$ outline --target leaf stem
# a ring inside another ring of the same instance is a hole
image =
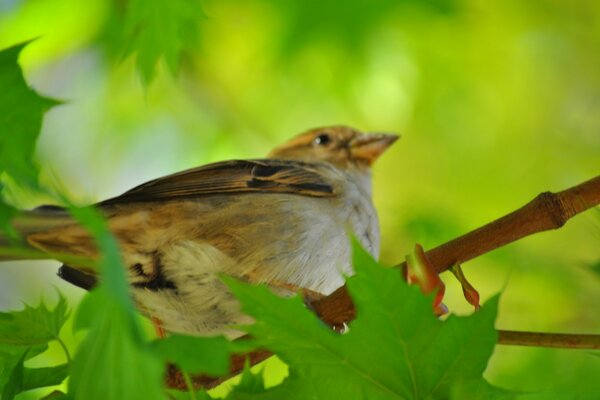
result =
[[[187,371],[181,370],[181,372],[185,382],[188,389],[189,395],[191,400],[197,400],[197,398],[193,383],[189,373]]]
[[[70,366],[72,360],[70,354],[70,353],[66,345],[62,339],[58,337],[56,337],[56,339],[62,348],[65,354],[67,361],[67,362]]]

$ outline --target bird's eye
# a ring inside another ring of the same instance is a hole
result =
[[[314,138],[314,144],[324,146],[330,143],[331,141],[331,137],[329,134],[325,133],[322,133],[320,134]]]

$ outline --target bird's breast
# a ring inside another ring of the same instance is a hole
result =
[[[343,284],[343,275],[351,274],[351,252],[348,234],[350,230],[376,258],[379,250],[379,232],[377,216],[369,198],[358,191],[352,191],[335,198],[318,198],[280,194],[262,194],[239,196],[218,196],[200,201],[187,200],[163,204],[138,210],[144,216],[136,218],[144,223],[137,227],[137,236],[133,239],[129,230],[123,246],[136,301],[143,311],[162,320],[168,330],[196,334],[209,334],[222,333],[225,326],[249,321],[239,310],[239,306],[217,275],[222,273],[255,283],[266,283],[278,288],[306,288],[326,295]]]

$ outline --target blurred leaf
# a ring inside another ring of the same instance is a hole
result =
[[[411,213],[411,216],[405,219],[403,228],[412,239],[418,243],[424,243],[425,248],[445,242],[463,233],[460,224],[451,216],[441,213],[436,210],[428,210],[427,212],[417,211]]]
[[[193,49],[196,45],[198,40],[198,26],[204,15],[200,1],[196,0],[131,0],[126,2],[113,1],[113,12],[109,19],[106,29],[105,37],[108,44],[119,56],[126,57],[135,53],[137,60],[137,67],[145,83],[149,84],[154,77],[158,61],[163,58],[173,75],[177,72],[183,52]]]
[[[398,271],[380,266],[363,250],[355,247],[354,264],[356,275],[348,279],[347,284],[356,306],[359,317],[350,325],[349,333],[337,335],[307,310],[300,298],[282,299],[263,287],[254,287],[229,279],[228,283],[243,305],[243,310],[256,319],[255,324],[245,328],[262,345],[276,352],[290,367],[290,377],[279,387],[267,392],[266,399],[293,393],[293,398],[393,398],[417,399],[424,398],[447,398],[453,385],[465,381],[480,380],[498,337],[494,327],[498,298],[493,298],[477,313],[468,317],[452,316],[443,322],[433,316],[429,299],[421,294],[418,288],[409,286],[402,280]]]
[[[204,373],[215,376],[224,375],[228,373],[231,353],[239,350],[239,346],[223,337],[216,337],[208,338],[178,335],[172,335],[166,338],[154,341],[151,345],[151,349],[159,354],[165,362],[170,362],[175,364],[188,373]]]
[[[63,364],[51,367],[35,368],[24,368],[23,373],[22,391],[38,388],[57,385],[63,382],[69,374],[69,364]]]
[[[1,358],[0,387],[2,391],[2,399],[12,399],[17,393],[35,388],[59,384],[66,378],[68,371],[68,364],[45,368],[33,369],[24,367],[23,362],[40,354],[48,348],[47,343],[53,340],[60,340],[59,333],[69,315],[66,299],[59,293],[59,300],[52,311],[42,302],[36,308],[26,305],[22,311],[6,312],[0,312],[0,354]]]
[[[30,42],[26,42],[0,51],[0,111],[0,173],[5,172],[12,176],[16,181],[34,188],[38,188],[38,166],[33,160],[35,144],[41,128],[43,114],[52,106],[58,104],[55,100],[42,97],[29,87],[25,81],[21,70],[17,62],[21,50]]]
[[[8,312],[0,312],[0,343],[11,345],[30,346],[44,344],[53,340],[59,339],[59,333],[69,315],[66,299],[59,293],[59,299],[53,310],[50,310],[42,301],[38,307],[33,307],[26,305],[22,311]]]
[[[242,373],[240,382],[234,387],[234,391],[240,391],[246,393],[259,393],[265,390],[265,385],[262,370],[255,374],[251,370],[249,364],[246,364]]]
[[[134,321],[128,310],[124,310],[121,304],[113,298],[108,287],[101,287],[90,294],[88,300],[95,305],[87,311],[93,312],[93,320],[86,337],[80,345],[73,364],[69,385],[69,394],[76,399],[161,399],[165,398],[162,386],[164,375],[164,364],[148,350],[134,332]]]
[[[195,398],[192,398],[188,391],[174,390],[169,390],[168,392],[170,400],[209,400],[214,399],[207,392],[203,390],[199,390],[194,393]]]
[[[18,235],[15,229],[10,225],[10,221],[17,213],[17,209],[9,205],[4,203],[1,196],[1,184],[0,187],[0,232],[7,234],[9,239],[18,240]],[[4,244],[3,242],[4,238],[0,234],[0,244]]]
[[[44,374],[40,374],[33,372],[33,376],[29,374],[37,369],[24,368],[24,362],[42,353],[49,347],[45,344],[28,347],[11,345],[0,343],[0,389],[2,394],[1,399],[11,399],[16,395],[23,391],[36,387],[53,385],[61,382],[55,382],[60,378],[61,370],[66,377],[67,365],[57,367],[53,372],[47,371],[48,379],[42,379]],[[55,377],[52,379],[48,378],[51,374]],[[44,384],[45,382],[50,384]]]
[[[129,289],[125,275],[125,270],[122,264],[121,257],[117,242],[113,235],[109,232],[106,222],[99,212],[91,207],[80,208],[72,206],[68,210],[94,237],[100,251],[99,268],[102,275],[102,281],[109,290],[111,299],[119,303],[124,312],[128,312],[133,320],[135,313],[132,301],[129,294]]]
[[[22,355],[17,361],[12,369],[4,386],[2,392],[2,399],[7,400],[11,400],[18,394],[22,391],[21,385],[22,385],[23,376],[24,362],[26,357],[27,351],[25,351]]]
[[[47,344],[38,345],[34,346],[17,346],[10,344],[0,343],[0,362],[4,362],[11,359],[19,359],[23,353],[27,353],[26,360],[30,359],[44,352],[49,348]],[[0,379],[0,383],[2,382]]]
[[[102,274],[102,283],[94,290],[88,294],[77,314],[75,326],[89,328],[87,335],[79,347],[73,365],[69,386],[69,395],[77,399],[165,399],[162,383],[164,376],[164,363],[152,353],[143,339],[128,289],[117,243],[108,230],[105,222],[96,211],[90,208],[78,209],[73,207],[70,212],[95,236],[101,254],[100,267]]]
[[[66,399],[69,397],[64,393],[60,391],[56,390],[46,396],[41,399],[42,400],[53,400]]]
[[[450,399],[453,400],[467,399],[472,400],[486,400],[490,399],[507,400],[515,400],[519,397],[517,393],[498,388],[491,385],[487,382],[483,380],[478,380],[474,381],[465,381],[453,386],[451,393]]]
[[[252,398],[252,395],[259,395],[265,393],[265,386],[263,374],[263,370],[255,374],[251,370],[249,364],[247,363],[242,371],[241,380],[232,390],[227,397],[228,400],[235,399]]]
[[[377,27],[394,12],[401,13],[399,6],[407,6],[424,9],[437,13],[449,13],[455,11],[457,7],[455,0],[428,0],[424,1],[410,0],[357,0],[346,2],[307,0],[303,1],[283,0],[274,3],[280,10],[282,17],[287,22],[284,26],[283,44],[284,54],[288,56],[303,46],[313,41],[332,41],[357,57],[376,31]]]
[[[596,260],[598,261],[592,262],[590,263],[589,268],[594,272],[599,275],[600,275],[600,260]]]

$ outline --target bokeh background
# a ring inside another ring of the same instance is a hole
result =
[[[222,159],[263,157],[271,147],[310,127],[342,123],[370,131],[391,131],[404,136],[374,167],[374,194],[381,221],[383,239],[381,260],[390,265],[401,261],[417,241],[428,249],[516,209],[542,191],[565,189],[600,173],[600,2],[581,0],[494,0],[355,0],[351,1],[239,0],[144,0],[0,0],[0,49],[38,36],[24,51],[20,60],[29,83],[41,94],[66,101],[46,114],[37,154],[44,184],[61,189],[82,205],[113,196],[147,180],[193,166]],[[463,265],[465,272],[484,299],[502,292],[497,328],[553,332],[600,333],[600,212],[596,209],[575,218],[560,230],[536,235]],[[485,374],[492,383],[512,390],[531,391],[588,387],[600,393],[600,358],[588,351],[536,349],[498,346]],[[55,298],[56,287],[76,303],[83,293],[55,277],[57,262],[17,262],[0,267],[0,310],[15,309],[22,303]],[[142,9],[148,34],[134,41],[128,40],[126,16],[133,6]],[[469,313],[457,283],[445,276],[448,286],[447,303],[454,313]],[[46,199],[23,192],[17,182],[8,182],[11,199],[21,207],[33,207]],[[153,61],[168,41],[180,43],[155,65]],[[271,380],[280,379],[282,367],[273,362],[266,372]],[[145,46],[146,52],[135,53],[136,46]]]

